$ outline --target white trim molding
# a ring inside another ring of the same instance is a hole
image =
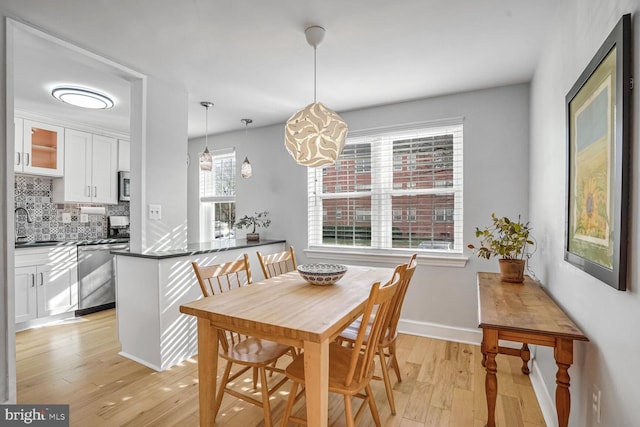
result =
[[[409,250],[401,253],[396,253],[375,251],[369,252],[361,250],[354,251],[332,248],[328,249],[310,248],[303,251],[309,259],[335,260],[346,263],[363,262],[368,262],[398,264],[405,262],[413,252]],[[423,266],[451,267],[458,268],[464,268],[469,258],[461,254],[446,254],[440,253],[426,254],[423,252],[418,251],[417,264]]]
[[[531,364],[531,369],[529,377],[547,427],[557,427],[558,425],[557,414],[555,406],[554,399],[549,392],[545,385],[539,366],[534,358]]]
[[[400,319],[398,325],[398,332],[407,334],[426,337],[457,342],[476,345],[480,345],[482,338],[482,332],[479,330],[449,326],[445,325],[426,322],[422,322]]]

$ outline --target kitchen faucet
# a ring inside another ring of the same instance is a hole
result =
[[[32,223],[32,221],[29,213],[27,209],[23,207],[16,207],[14,211],[15,217],[16,242],[19,239],[25,238],[29,237],[26,234],[22,235],[18,234],[17,219],[17,214],[19,211],[23,211],[26,215],[27,219],[27,223]],[[26,232],[26,226],[25,228],[25,234]]]

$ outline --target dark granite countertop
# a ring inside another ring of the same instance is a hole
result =
[[[214,241],[188,244],[185,249],[161,251],[151,251],[143,253],[126,251],[112,251],[111,253],[117,255],[153,259],[158,259],[156,260],[171,258],[189,256],[235,249],[252,248],[272,244],[283,243],[287,240],[274,240],[246,241],[246,239],[222,239]]]
[[[66,246],[72,246],[95,245],[100,244],[121,243],[125,243],[129,242],[129,238],[109,238],[105,239],[84,240],[78,241],[59,241],[55,240],[37,241],[23,241],[15,243],[15,249],[26,248],[43,247]]]

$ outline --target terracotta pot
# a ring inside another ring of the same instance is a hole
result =
[[[524,279],[525,260],[519,259],[499,259],[499,263],[501,278],[502,281],[512,283],[522,283]]]
[[[247,233],[246,236],[247,241],[258,241],[260,240],[260,236],[259,233]]]

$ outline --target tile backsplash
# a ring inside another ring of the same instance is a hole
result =
[[[28,224],[26,215],[21,210],[16,215],[16,235],[28,235],[27,241],[44,240],[86,240],[108,238],[108,224],[107,217],[113,215],[122,215],[129,216],[129,202],[121,202],[117,205],[77,204],[58,204],[51,201],[53,178],[24,175],[15,175],[15,208],[22,207],[27,209],[31,218],[32,222]],[[88,215],[89,222],[80,222],[80,210],[81,206],[103,206],[106,210],[106,215]],[[63,223],[63,213],[70,214],[71,222]]]

